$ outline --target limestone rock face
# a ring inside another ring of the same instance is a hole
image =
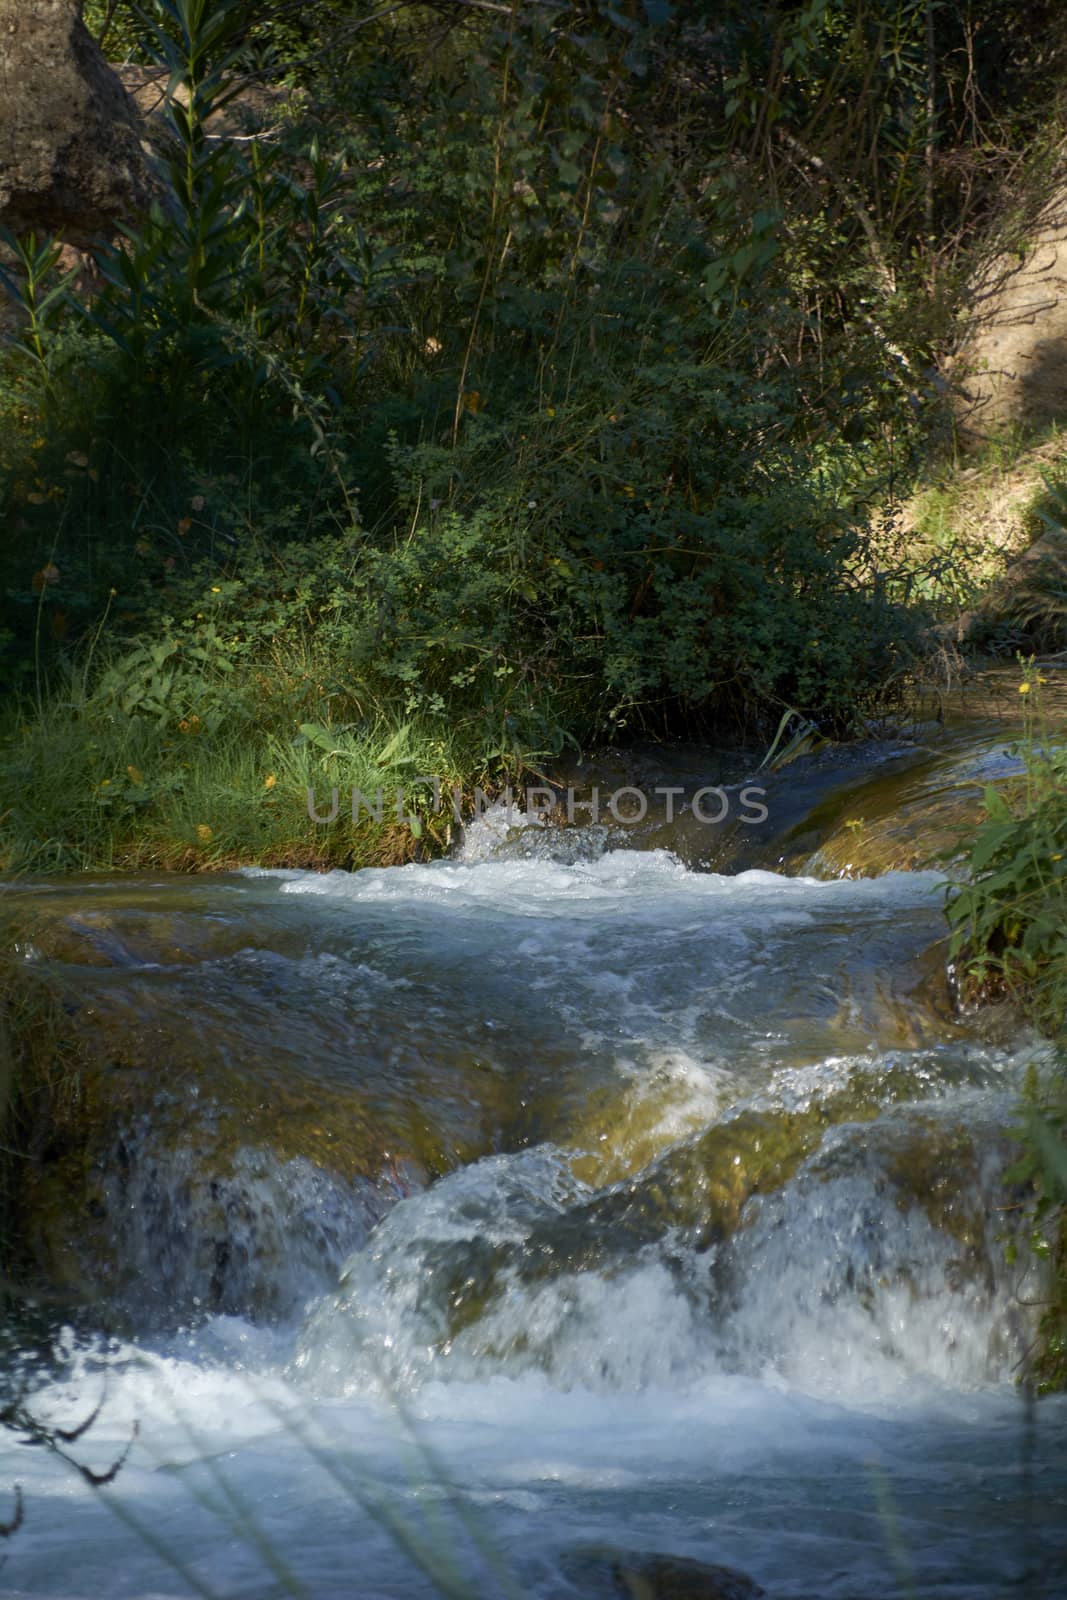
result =
[[[0,0],[0,222],[15,232],[51,232],[75,243],[110,230],[117,220],[132,217],[148,205],[154,187],[142,143],[137,111],[82,21],[80,0]]]
[[[963,444],[976,444],[1012,426],[1039,427],[1067,414],[1067,183],[1049,198],[1028,238],[1016,254],[991,261],[981,280],[972,286],[971,327],[955,367],[963,392],[959,409]]]

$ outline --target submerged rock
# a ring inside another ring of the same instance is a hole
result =
[[[1006,1157],[999,1124],[1004,1103],[990,1094],[984,1117],[962,1124],[954,1095],[941,1105],[885,1104],[885,1094],[922,1090],[923,1064],[912,1063],[887,1084],[853,1083],[837,1096],[799,1098],[793,1111],[742,1113],[685,1142],[636,1178],[598,1191],[579,1181],[565,1153],[549,1146],[487,1159],[450,1175],[385,1218],[366,1247],[346,1263],[336,1294],[325,1296],[306,1325],[296,1366],[320,1389],[387,1380],[404,1393],[431,1379],[470,1381],[536,1372],[567,1388],[639,1390],[671,1385],[679,1373],[785,1371],[813,1393],[861,1390],[871,1374],[889,1388],[917,1373],[974,1384],[1011,1365],[1026,1344],[1026,1318],[1015,1303],[1017,1280],[1007,1264],[1005,1193],[999,1179]],[[846,1329],[847,1361],[837,1345]]]
[[[810,846],[812,832],[820,842],[802,862],[802,870],[822,876],[868,877],[891,871],[925,869],[959,848],[983,818],[985,785],[1018,775],[1022,765],[1004,751],[1007,734],[984,750],[975,750],[969,743],[954,751],[951,745],[924,762],[895,773],[871,774],[852,788],[846,798],[838,795],[813,812],[802,848]]]
[[[1011,1147],[1000,1126],[1004,1106],[991,1099],[984,1110],[974,1104],[965,1124],[954,1107],[904,1106],[864,1128],[846,1125],[832,1130],[787,1187],[752,1198],[714,1268],[725,1358],[736,1370],[752,1373],[774,1370],[809,1393],[851,1396],[873,1383],[885,1390],[917,1374],[971,1388],[990,1382],[1020,1359],[1033,1333],[1027,1300],[1041,1293],[1036,1281],[1026,1288],[1009,1260],[1025,1229],[1002,1177]]]
[[[565,1562],[565,1572],[588,1600],[681,1600],[758,1600],[767,1592],[744,1574],[730,1567],[707,1564],[685,1557],[655,1553],[649,1554],[599,1549],[576,1552]]]

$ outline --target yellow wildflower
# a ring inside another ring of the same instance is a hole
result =
[[[199,841],[204,844],[209,843],[213,836],[213,830],[208,824],[201,824],[197,826],[197,836]]]
[[[127,766],[127,773],[132,783],[136,785],[141,785],[144,781],[142,772],[134,765],[131,764]]]
[[[271,790],[277,785],[277,778],[275,774],[269,774],[264,781],[264,788],[267,790]]]

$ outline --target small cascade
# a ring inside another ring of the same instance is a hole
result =
[[[468,1382],[539,1372],[556,1387],[629,1392],[700,1384],[713,1374],[740,1373],[847,1400],[889,1397],[919,1379],[967,1390],[1008,1380],[1026,1345],[1026,1286],[1012,1265],[1000,1213],[1006,1147],[988,1124],[962,1123],[942,1105],[918,1112],[892,1112],[871,1124],[837,1126],[782,1187],[745,1203],[734,1231],[714,1246],[706,1241],[706,1209],[688,1196],[664,1207],[661,1224],[630,1240],[617,1215],[642,1188],[642,1178],[599,1194],[576,1180],[564,1152],[544,1148],[514,1156],[487,1158],[397,1207],[343,1269],[339,1291],[326,1296],[301,1333],[292,1372],[321,1393],[414,1392],[430,1381]],[[671,1167],[661,1163],[647,1187],[670,1183]]]
[[[27,972],[56,996],[82,1099],[27,1167],[28,1240],[58,1298],[22,1311],[20,1355],[6,1375],[44,1426],[74,1427],[102,1405],[72,1453],[102,1471],[136,1438],[113,1486],[95,1492],[56,1455],[0,1434],[0,1466],[22,1481],[27,1520],[5,1551],[4,1593],[61,1600],[172,1600],[198,1589],[221,1600],[430,1600],[441,1593],[581,1600],[621,1593],[756,1593],[781,1600],[995,1600],[1062,1595],[1067,1419],[1061,1400],[1027,1411],[1014,1388],[1043,1288],[1016,1236],[1023,1214],[1003,1178],[1020,1086],[1042,1047],[996,1019],[957,1016],[944,985],[941,878],[921,871],[829,880],[770,871],[694,872],[652,832],[512,823],[491,812],[471,828],[456,860],[355,873],[249,872],[209,883],[110,881],[5,890],[0,906]],[[798,819],[790,849],[815,848]]]
[[[363,1243],[396,1197],[386,1185],[359,1178],[344,1179],[300,1156],[281,1161],[268,1149],[240,1148],[216,1175],[205,1174],[202,1151],[180,1146],[167,1152],[154,1151],[150,1137],[128,1130],[120,1141],[118,1170],[101,1176],[102,1214],[108,1219],[109,1253],[121,1266],[120,1305],[136,1305],[142,1322],[151,1305],[161,1321],[202,1312],[254,1315],[259,1318],[288,1317],[335,1282],[344,1259]]]
[[[870,1127],[841,1126],[831,1130],[791,1183],[750,1203],[719,1267],[726,1307],[722,1328],[724,1353],[732,1369],[848,1403],[890,1397],[916,1380],[962,1392],[1010,1382],[1025,1353],[1031,1329],[1025,1303],[1041,1286],[1019,1266],[1002,1174],[1013,1152],[989,1118],[989,1106],[962,1119],[959,1107],[941,1105],[891,1114]]]

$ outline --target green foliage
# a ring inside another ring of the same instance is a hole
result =
[[[195,717],[206,743],[230,736],[288,751],[302,727],[453,729],[473,773],[619,733],[759,725],[769,737],[786,707],[830,733],[851,729],[901,691],[921,622],[906,610],[936,593],[940,576],[868,526],[866,511],[914,461],[936,402],[926,371],[949,301],[949,256],[931,243],[930,224],[978,230],[959,197],[980,190],[988,140],[960,109],[960,20],[936,7],[936,128],[931,123],[926,9],[910,0],[725,6],[713,31],[697,7],[565,3],[516,7],[243,4],[243,0],[104,1],[88,14],[110,46],[159,63],[170,84],[154,133],[164,191],[152,214],[97,253],[93,295],[74,297],[52,242],[18,245],[10,275],[23,320],[0,370],[0,508],[14,534],[0,558],[11,613],[0,664],[5,687],[33,700],[44,753],[48,729],[90,782],[83,729],[126,718],[130,748],[109,745],[108,770],[182,771],[174,729]],[[75,821],[50,820],[38,786],[11,855],[114,853],[114,816],[145,816],[144,796],[122,786]],[[250,65],[271,94],[270,128],[233,137]],[[283,650],[287,666],[257,698],[254,674]],[[955,139],[968,161],[929,162]],[[308,698],[294,661],[322,688]]]
[[[60,278],[58,271],[62,248],[50,238],[39,244],[33,234],[21,241],[4,228],[0,228],[0,243],[6,245],[14,258],[14,272],[0,268],[0,284],[23,314],[12,346],[16,357],[28,362],[44,393],[48,393],[50,377],[49,356],[53,331],[68,302],[67,289],[75,274],[70,272]]]
[[[1058,743],[1041,706],[1042,677],[1031,661],[1023,664],[1027,715],[1025,736],[1019,748],[1025,769],[1024,782],[1014,804],[992,787],[986,790],[986,817],[969,850],[970,881],[953,888],[947,908],[952,934],[949,958],[959,969],[964,995],[979,999],[1006,992],[1019,1001],[1050,1038],[1067,1041],[1067,752]],[[1043,1320],[1036,1375],[1044,1387],[1067,1388],[1067,1077],[1062,1063],[1046,1083],[1031,1077],[1023,1125],[1024,1154],[1010,1175],[1035,1187],[1034,1252],[1050,1262],[1050,1297]]]
[[[1032,1255],[1044,1265],[1046,1289],[1039,1329],[1039,1341],[1033,1366],[1038,1392],[1067,1391],[1067,1074],[1061,1061],[1058,1075],[1044,1082],[1032,1067],[1026,1085],[1020,1132],[1022,1155],[1006,1174],[1006,1180],[1024,1185],[1034,1197],[1029,1242]]]
[[[92,333],[53,333],[43,356],[56,397],[41,454],[13,489],[24,524],[57,522],[49,498],[72,453],[89,464],[63,491],[57,541],[38,559],[58,580],[22,588],[38,664],[43,616],[63,592],[68,631],[85,632],[115,588],[115,617],[140,626],[206,554],[244,582],[239,523],[216,512],[225,449],[250,500],[275,507],[243,524],[278,548],[299,533],[282,518],[310,459],[321,468],[304,537],[354,522],[357,482],[381,532],[364,540],[348,581],[347,659],[400,714],[477,718],[480,744],[505,758],[624,728],[777,714],[785,703],[847,727],[899,669],[906,626],[875,582],[849,463],[807,372],[772,359],[795,320],[774,210],[750,211],[746,189],[723,164],[711,189],[678,197],[615,109],[625,89],[639,100],[656,34],[613,12],[586,31],[575,14],[530,12],[479,27],[437,57],[391,61],[370,33],[344,83],[342,149],[327,159],[318,140],[241,145],[208,132],[229,97],[248,10],[231,1],[165,0],[145,21],[143,39],[171,74],[165,147],[170,203],[98,260],[105,284],[87,311]],[[870,400],[870,470],[876,470],[880,377],[850,387],[853,458]],[[117,479],[140,498],[132,538],[118,536]],[[71,549],[66,529],[104,524],[91,544]],[[385,234],[368,231],[365,215],[387,218]],[[159,449],[160,426],[182,449]],[[753,390],[751,364],[771,365]]]
[[[1024,762],[1025,778],[1014,806],[994,787],[986,788],[986,818],[969,849],[970,880],[954,889],[947,908],[952,931],[950,960],[963,961],[967,983],[980,989],[988,985],[1026,996],[1043,1026],[1054,1035],[1067,1023],[1067,753],[1057,743],[1041,706],[1041,687],[1045,681],[1032,662],[1025,663],[1021,689],[1026,701],[1026,732],[1016,752]]]
[[[580,701],[572,724],[582,738],[628,725],[657,728],[762,716],[787,704],[846,726],[884,693],[894,665],[902,666],[910,626],[884,592],[866,582],[867,531],[860,517],[841,506],[843,464],[827,452],[817,471],[793,397],[769,386],[754,399],[736,375],[715,363],[668,361],[622,369],[621,350],[603,349],[558,396],[545,374],[544,407],[534,412],[535,396],[497,422],[479,414],[455,452],[416,449],[403,458],[424,495],[486,529],[480,554],[508,592],[512,627],[545,667],[568,660]],[[440,513],[405,550],[439,542],[446,524]],[[495,598],[487,593],[485,626],[492,630]]]
[[[247,5],[232,0],[158,0],[159,17],[149,35],[154,56],[171,74],[166,104],[165,173],[170,204],[154,206],[147,224],[97,256],[105,287],[87,312],[116,351],[107,373],[108,388],[145,400],[157,430],[161,409],[171,428],[195,439],[208,424],[246,442],[280,430],[290,450],[298,449],[302,437],[332,468],[347,505],[343,466],[331,441],[326,386],[332,372],[314,340],[329,323],[344,324],[346,297],[361,270],[342,254],[336,218],[345,180],[339,163],[322,155],[314,137],[299,153],[304,179],[277,170],[278,152],[253,140],[247,159],[240,143],[210,134],[209,123],[223,112],[240,88],[232,79]]]
[[[440,845],[447,834],[448,815],[432,816],[413,830],[405,818],[421,809],[415,794],[398,819],[394,792],[423,776],[464,791],[484,778],[497,753],[484,747],[481,716],[434,716],[426,705],[410,706],[390,675],[375,669],[373,643],[361,630],[362,612],[351,613],[345,588],[352,564],[350,540],[293,547],[287,560],[250,557],[243,578],[208,585],[192,578],[184,589],[189,613],[163,614],[150,634],[143,629],[126,648],[92,640],[43,709],[21,714],[7,731],[0,787],[0,852],[7,870],[66,870],[93,865],[167,864],[194,867],[246,859],[331,865],[406,859],[419,839]],[[383,787],[389,799],[381,824],[349,816],[348,795],[353,787],[369,795]],[[325,816],[333,787],[345,794],[337,824],[324,828],[309,817],[307,794],[313,789],[318,813]]]
[[[37,379],[33,385],[11,367],[12,401],[24,414],[10,440],[2,499],[18,538],[1,557],[7,593],[15,603],[5,674],[15,688],[96,623],[109,594],[118,594],[109,625],[138,626],[168,604],[171,584],[205,555],[224,559],[243,537],[310,537],[355,516],[347,464],[333,424],[327,385],[332,370],[316,350],[315,333],[334,316],[356,269],[339,256],[332,225],[340,170],[310,143],[301,181],[273,170],[274,154],[209,137],[205,126],[233,94],[226,75],[239,29],[240,7],[184,3],[162,6],[144,35],[171,74],[165,170],[170,204],[156,206],[146,224],[96,255],[103,286],[88,305],[73,303],[53,243],[21,245],[9,285],[25,313],[13,357]]]

